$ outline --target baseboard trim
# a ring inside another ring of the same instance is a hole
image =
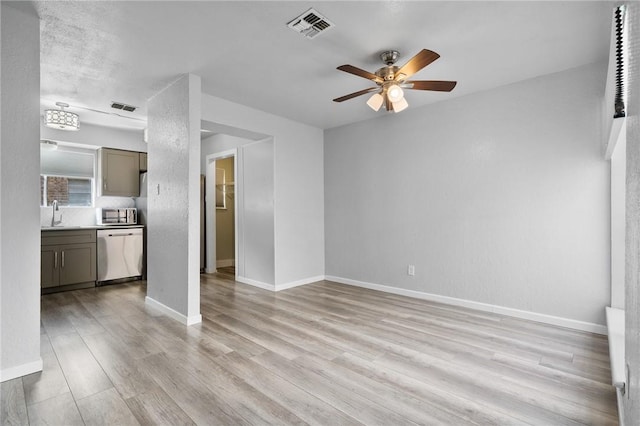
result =
[[[171,318],[183,324],[188,326],[200,323],[202,322],[202,317],[200,314],[196,315],[186,316],[158,301],[146,295],[145,300],[145,305],[153,309],[157,310]]]
[[[266,290],[275,291],[275,286],[272,284],[270,284],[240,276],[236,276],[236,281]]]
[[[326,276],[325,280],[345,284],[410,297],[441,303],[450,305],[457,306],[519,318],[572,329],[582,331],[590,332],[603,335],[607,335],[607,328],[603,325],[560,317],[496,305],[434,294],[371,283],[345,278],[334,276]]]
[[[28,363],[0,370],[0,382],[3,382],[17,378],[30,374],[38,372],[43,370],[43,363],[42,358],[38,358],[38,360]]]
[[[235,266],[235,259],[223,259],[221,260],[217,260],[216,263],[216,268],[226,267]]]
[[[275,291],[279,291],[288,289],[300,286],[305,285],[324,280],[326,276],[322,275],[318,275],[320,276],[311,277],[299,280],[281,284],[275,286]]]

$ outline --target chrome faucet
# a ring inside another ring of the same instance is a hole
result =
[[[59,211],[58,202],[57,200],[53,200],[52,205],[52,216],[51,225],[52,227],[58,225],[62,224],[62,213],[60,213],[60,218],[57,222],[55,219],[56,213],[56,211]]]

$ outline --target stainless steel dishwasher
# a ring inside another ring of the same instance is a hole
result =
[[[98,285],[101,285],[108,281],[139,277],[142,275],[143,243],[143,228],[119,228],[117,229],[106,229],[97,231],[97,276]]]

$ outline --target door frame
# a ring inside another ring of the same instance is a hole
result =
[[[234,195],[233,199],[234,207],[234,237],[235,275],[237,278],[240,261],[238,246],[239,225],[238,216],[238,195],[240,191],[238,179],[238,149],[234,148],[212,154],[206,156],[205,179],[205,228],[207,231],[205,234],[205,251],[206,255],[205,262],[205,273],[212,273],[217,272],[216,233],[216,217],[215,194],[215,165],[217,160],[234,157]]]

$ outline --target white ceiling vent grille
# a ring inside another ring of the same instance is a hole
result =
[[[334,24],[318,12],[312,8],[288,23],[288,27],[308,38],[312,39],[324,32],[334,27]]]

